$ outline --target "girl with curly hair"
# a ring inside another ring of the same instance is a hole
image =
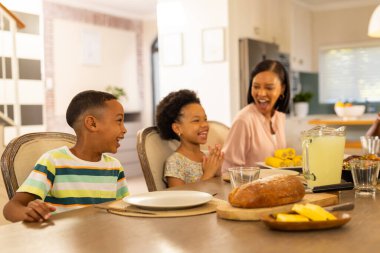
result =
[[[161,138],[168,140],[174,139],[180,141],[180,145],[176,151],[166,160],[164,171],[164,179],[169,187],[177,186],[202,180],[207,180],[219,174],[224,157],[224,155],[221,151],[221,145],[215,145],[215,147],[209,147],[208,155],[204,154],[200,149],[200,145],[206,143],[209,129],[207,117],[198,97],[195,92],[188,90],[181,90],[172,92],[162,99],[157,108],[156,121]]]

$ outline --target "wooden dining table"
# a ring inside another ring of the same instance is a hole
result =
[[[194,216],[171,218],[163,218],[129,217],[112,214],[104,210],[88,207],[55,215],[46,223],[29,223],[21,222],[0,226],[0,251],[5,253],[14,252],[147,252],[283,252],[295,253],[320,252],[346,253],[351,252],[375,252],[380,244],[380,193],[374,198],[355,198],[354,190],[340,192],[340,202],[354,201],[356,207],[351,211],[346,211],[352,215],[351,221],[344,226],[339,228],[326,230],[298,232],[290,232],[271,230],[260,221],[235,221],[218,218],[216,213],[212,213]],[[170,190],[195,190],[215,194],[217,198],[226,199],[231,189],[230,184],[217,177],[206,181],[174,188]]]

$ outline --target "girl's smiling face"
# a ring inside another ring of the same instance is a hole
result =
[[[252,82],[252,90],[251,94],[254,100],[255,104],[258,109],[264,116],[269,118],[272,116],[275,109],[274,107],[280,95],[284,92],[284,88],[278,76],[274,72],[268,71],[258,73],[253,79]]]
[[[178,122],[173,123],[172,127],[175,133],[177,133],[180,137],[181,141],[185,141],[196,145],[201,144],[205,144],[207,141],[207,137],[209,128],[207,120],[207,117],[203,108],[200,104],[196,103],[192,103],[187,105],[182,108],[180,114]]]

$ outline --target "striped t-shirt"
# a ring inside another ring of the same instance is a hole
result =
[[[56,212],[60,212],[78,208],[93,204],[96,204],[123,198],[129,194],[123,169],[119,161],[111,156],[104,154],[99,162],[91,162],[82,160],[73,155],[68,147],[64,146],[59,148],[49,151],[42,155],[35,165],[34,169],[23,184],[20,187],[16,192],[27,192],[36,195],[46,202],[52,204],[57,208]]]

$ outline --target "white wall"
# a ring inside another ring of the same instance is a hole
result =
[[[223,122],[229,125],[231,120],[230,94],[229,58],[228,33],[228,0],[205,0],[201,1],[185,0],[169,1],[163,0],[159,0],[157,13],[159,41],[162,41],[167,34],[182,34],[182,49],[183,63],[178,66],[164,66],[162,62],[164,52],[160,44],[160,97],[162,98],[172,91],[185,88],[197,91],[209,119]],[[224,37],[225,47],[225,60],[220,62],[206,63],[202,62],[202,31],[209,28],[223,28],[225,33]],[[172,20],[179,17],[179,20]]]
[[[88,89],[105,90],[108,85],[123,87],[127,93],[128,101],[127,110],[131,112],[140,110],[140,96],[137,84],[137,66],[136,35],[134,32],[111,28],[91,25],[83,23],[56,19],[54,22],[54,45],[55,101],[55,115],[64,117],[68,105],[74,95],[81,91]],[[89,64],[84,62],[84,48],[90,48],[94,49],[87,52],[99,56],[100,63],[93,62]],[[98,38],[89,43],[85,43],[83,37],[85,32],[89,32]]]

